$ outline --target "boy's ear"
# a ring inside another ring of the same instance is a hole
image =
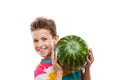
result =
[[[54,41],[56,45],[59,40],[59,36],[57,35],[54,37]]]

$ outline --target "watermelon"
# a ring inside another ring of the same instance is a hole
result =
[[[84,69],[85,66],[87,62],[87,59],[89,55],[89,50],[86,42],[81,37],[74,35],[67,35],[69,36],[62,37],[58,42],[56,46],[55,51],[57,56],[58,62],[63,68],[70,70],[80,70]]]

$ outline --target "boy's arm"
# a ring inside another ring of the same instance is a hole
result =
[[[62,80],[63,72],[63,70],[61,66],[57,63],[57,59],[54,59],[53,63],[52,63],[56,70],[56,74],[57,72],[56,76],[56,80]]]
[[[78,80],[82,80],[80,77]]]
[[[56,54],[55,56],[54,51],[52,51],[51,57],[52,61],[52,65],[55,67],[57,75],[56,73],[56,80],[62,80],[63,72],[63,71],[62,67],[58,64]]]
[[[86,69],[85,72],[84,74],[83,72],[83,79],[81,80],[91,80],[90,71],[90,69]]]
[[[91,80],[90,71],[90,67],[94,60],[93,53],[92,55],[92,50],[90,48],[89,53],[89,58],[87,62],[87,65],[85,67],[85,73],[84,71],[83,76],[81,80]]]
[[[64,71],[57,71],[56,80],[62,80],[63,72]]]

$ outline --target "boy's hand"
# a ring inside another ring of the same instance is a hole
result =
[[[55,54],[54,50],[52,50],[51,58],[52,60],[52,65],[55,67],[56,71],[62,73],[63,71],[62,67],[58,64],[57,60],[57,56]]]
[[[89,50],[89,57],[87,61],[87,66],[86,64],[85,68],[90,68],[90,67],[94,60],[94,56],[93,55],[91,47]]]
[[[51,56],[52,62],[53,67],[54,66],[57,72],[56,76],[56,80],[62,80],[63,72],[63,70],[61,66],[57,63],[57,55],[56,57],[55,53],[53,49]]]

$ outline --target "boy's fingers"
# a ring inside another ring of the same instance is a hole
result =
[[[92,54],[92,49],[90,47],[89,52],[89,54]]]
[[[91,47],[89,50],[89,59],[92,63],[94,60],[93,53]]]
[[[55,53],[53,49],[52,52],[51,56],[52,62],[57,62],[57,56],[55,56]]]
[[[52,50],[51,58],[54,59],[54,51]]]
[[[52,42],[52,50],[51,55],[51,59],[54,60],[54,56],[55,58],[54,53],[54,42],[52,40],[51,44]]]
[[[55,58],[54,54],[54,50],[52,50],[51,58],[53,62],[54,60],[54,56]]]

